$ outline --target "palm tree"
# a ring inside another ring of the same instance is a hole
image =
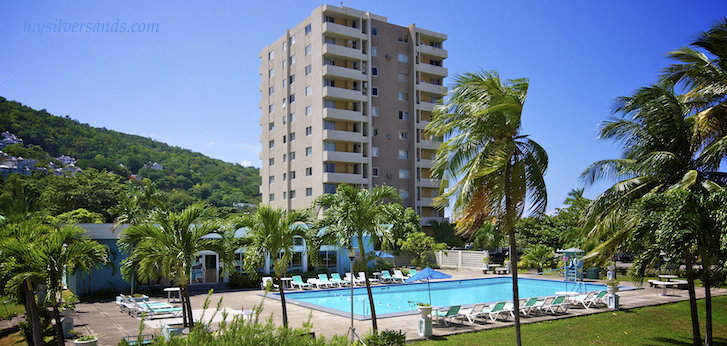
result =
[[[508,233],[510,259],[514,266],[517,262],[517,253],[514,230],[516,222],[522,215],[526,205],[536,214],[541,214],[546,210],[547,194],[543,177],[547,167],[548,158],[544,149],[525,135],[520,135],[522,110],[528,88],[528,79],[518,79],[502,81],[495,70],[458,75],[444,105],[435,110],[434,119],[426,128],[433,136],[447,140],[438,148],[432,171],[433,178],[441,180],[443,193],[436,200],[443,205],[452,200],[453,217],[457,220],[456,228],[459,233],[471,237],[486,222],[497,220],[499,228]],[[514,301],[518,301],[517,271],[515,267],[512,271]],[[516,308],[515,313],[516,341],[520,345],[520,318]],[[459,181],[448,186],[454,179]],[[531,200],[526,204],[526,197]]]
[[[323,210],[323,218],[317,223],[317,229],[325,228],[327,232],[331,232],[337,235],[341,247],[351,249],[358,245],[361,257],[359,263],[365,264],[374,259],[374,252],[367,253],[364,246],[364,238],[368,238],[370,244],[379,243],[388,244],[392,242],[389,229],[394,220],[392,216],[395,211],[386,201],[399,202],[398,190],[389,186],[376,186],[372,189],[358,189],[349,185],[343,184],[338,186],[335,194],[325,194],[317,197],[314,203],[318,211]],[[366,285],[372,317],[372,330],[377,333],[377,325],[375,305],[368,277],[368,269],[366,266],[364,270],[367,276]],[[357,244],[353,244],[353,238],[357,238]],[[350,272],[355,273],[352,267]]]
[[[34,240],[38,239],[51,230],[50,225],[44,223],[38,218],[31,216],[26,218],[26,215],[13,215],[2,221],[2,241],[0,241],[0,280],[4,294],[14,297],[23,297],[26,305],[26,313],[30,316],[31,323],[33,344],[38,346],[43,345],[43,340],[39,309],[36,303],[35,294],[35,288],[37,284],[44,282],[46,278],[45,255]]]
[[[709,170],[713,167],[702,157],[707,153],[700,150],[700,142],[693,136],[697,120],[689,116],[690,110],[675,93],[671,84],[665,82],[640,89],[633,96],[618,98],[616,112],[622,114],[621,118],[612,117],[600,127],[600,139],[619,141],[623,148],[623,158],[598,161],[587,168],[582,174],[588,184],[606,178],[617,180],[615,184],[592,201],[586,209],[582,223],[590,241],[604,241],[588,255],[598,262],[604,261],[626,244],[638,222],[634,221],[633,207],[643,198],[663,193],[673,188],[687,188],[702,194],[709,194],[727,182],[727,174]],[[690,263],[693,254],[687,249],[684,255],[687,262],[687,270],[695,345],[700,344],[696,311],[696,301],[693,284],[694,276]]]
[[[221,254],[224,248],[221,240],[207,237],[208,235],[220,233],[220,225],[214,218],[214,210],[204,203],[198,202],[177,213],[158,210],[152,211],[148,221],[122,231],[118,243],[121,250],[130,255],[122,261],[122,274],[128,279],[135,270],[143,277],[155,278],[159,275],[172,279],[180,285],[183,313],[184,325],[191,327],[193,323],[193,319],[188,287],[191,277],[191,272],[197,253],[207,250]],[[136,244],[132,253],[130,250],[131,244]]]
[[[700,142],[706,149],[701,159],[713,169],[717,169],[727,153],[727,100],[727,18],[723,18],[713,24],[712,28],[706,32],[700,32],[689,46],[681,48],[666,54],[677,62],[663,70],[662,79],[683,87],[688,91],[682,97],[684,104],[696,118],[695,140]]]
[[[46,268],[46,281],[47,291],[46,300],[52,303],[54,315],[56,321],[55,328],[59,346],[64,346],[64,337],[59,308],[59,297],[62,292],[62,282],[66,274],[75,274],[79,269],[89,273],[94,268],[108,264],[108,248],[87,236],[84,230],[76,226],[64,226],[59,229],[55,229],[36,239],[40,256]]]
[[[265,263],[265,256],[271,256],[280,292],[283,320],[283,324],[287,329],[288,321],[284,289],[281,278],[292,258],[293,253],[294,237],[305,237],[307,227],[305,223],[310,218],[307,211],[294,210],[287,212],[283,209],[276,209],[269,206],[261,205],[255,213],[244,215],[235,222],[236,226],[248,228],[246,237],[247,243],[245,255],[245,266],[248,271],[254,271]]]

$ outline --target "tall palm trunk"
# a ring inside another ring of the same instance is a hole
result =
[[[39,310],[35,299],[33,287],[30,279],[26,279],[26,285],[23,286],[23,290],[25,295],[26,303],[26,310],[29,306],[31,322],[32,330],[32,338],[34,346],[42,346],[43,344],[42,329],[40,321]]]
[[[54,297],[53,304],[53,309],[55,321],[55,328],[58,345],[59,346],[63,346],[65,345],[64,338],[64,334],[61,319],[58,303],[58,302]]]
[[[517,265],[518,261],[515,234],[515,206],[512,205],[511,193],[513,188],[511,180],[511,167],[508,163],[508,168],[506,169],[504,178],[506,195],[505,196],[505,219],[504,221],[507,228],[509,243],[510,267],[512,279],[513,301],[513,312],[516,337],[516,345],[521,346],[520,314],[519,313],[519,298],[518,275]]]
[[[377,321],[375,309],[375,303],[373,297],[369,280],[368,271],[368,267],[366,263],[364,263],[365,282],[372,316],[372,329],[375,335],[378,330],[377,325]],[[361,251],[361,258],[365,260],[365,253],[363,245],[362,235],[359,235],[358,238],[359,248]],[[352,276],[353,278],[353,268],[351,268]],[[353,297],[350,298],[353,299]]]
[[[710,346],[713,344],[712,326],[711,291],[711,265],[709,256],[707,252],[703,247],[701,256],[702,258],[703,276],[702,283],[705,290],[705,331],[706,329],[705,345]]]
[[[278,265],[278,261],[274,259],[273,263],[275,269],[276,267],[276,273],[279,289],[281,301],[282,313],[283,321],[283,325],[286,329],[288,326],[288,320],[286,303],[285,299],[284,290],[282,279],[282,275],[277,269]]]
[[[688,251],[685,252],[686,273],[689,296],[689,300],[691,317],[693,338],[693,346],[702,346],[701,338],[696,299],[696,295],[694,283],[695,275],[693,268],[692,257],[691,253]]]

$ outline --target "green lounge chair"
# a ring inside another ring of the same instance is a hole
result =
[[[175,317],[179,317],[182,312],[182,307],[174,307],[170,305],[164,306],[153,305],[149,304],[141,303],[140,305],[145,313],[146,313],[145,318],[153,318],[159,315],[163,315],[170,314]]]
[[[474,323],[478,317],[482,317],[484,323],[485,321],[486,323],[486,314],[488,313],[483,312],[484,308],[485,308],[486,304],[482,303],[478,304],[475,304],[471,309],[464,311],[460,312],[469,320],[470,324],[474,324]]]
[[[391,275],[388,270],[384,270],[382,271],[381,272],[381,281],[384,283],[392,283],[399,282],[403,283],[404,281],[403,279],[399,278],[397,278]]]
[[[409,274],[408,272],[408,277],[410,277],[414,276],[417,272],[417,270],[415,269],[410,269]]]
[[[520,310],[522,314],[523,315],[528,316],[530,312],[537,308],[536,307],[536,303],[538,302],[538,298],[530,298],[524,303],[526,304],[521,305]]]
[[[504,319],[507,320],[507,316],[509,315],[507,310],[505,310],[506,302],[499,302],[495,304],[495,305],[488,309],[484,309],[483,312],[487,314],[488,316],[493,322],[496,321],[499,316],[504,315]]]
[[[451,319],[458,319],[460,320],[459,324],[461,324],[464,317],[464,314],[459,313],[461,306],[457,305],[455,306],[450,306],[446,311],[440,310],[432,311],[432,315],[438,317],[439,322],[442,322],[446,326],[448,326],[447,318]]]
[[[333,287],[337,285],[339,285],[329,280],[328,275],[324,273],[318,275],[319,280],[318,278],[320,284],[325,286],[326,287]]]
[[[303,282],[301,277],[300,275],[296,275],[291,278],[293,279],[291,283],[292,287],[297,287],[301,289],[302,290],[308,288],[306,289],[311,289],[311,284]]]
[[[544,306],[545,312],[549,312],[553,314],[554,315],[559,311],[566,312],[568,308],[569,304],[570,303],[566,300],[566,296],[557,296],[552,302],[549,306]]]
[[[585,295],[576,296],[571,299],[575,306],[580,305],[586,308],[590,308],[591,305],[597,305],[600,300],[606,295],[607,291],[603,290],[604,291],[592,291]]]
[[[350,285],[350,281],[344,280],[341,277],[339,273],[332,273],[331,276],[331,282],[332,282],[339,285],[339,287],[346,286]]]

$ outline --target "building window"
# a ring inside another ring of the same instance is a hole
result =
[[[406,140],[410,139],[409,138],[409,131],[400,130],[399,133],[399,139]]]
[[[269,105],[269,113],[272,113],[274,110],[274,104],[270,104],[272,105]]]
[[[307,75],[311,74],[312,70],[312,65],[309,65],[305,67],[305,75]]]
[[[409,190],[407,189],[399,189],[398,191],[400,198],[405,199],[405,198],[409,198]]]
[[[287,79],[288,78],[282,80],[282,86],[284,89],[287,85]]]
[[[296,136],[295,138],[295,132],[291,132],[293,133],[290,133],[290,140],[291,142],[295,140]]]
[[[294,199],[296,196],[296,191],[294,190],[290,190],[290,199]],[[407,191],[408,193],[408,190]]]
[[[287,60],[283,60],[282,63],[282,69],[285,70],[286,70],[287,66]]]
[[[309,96],[312,92],[312,85],[311,87],[310,85],[305,87],[305,96]]]
[[[290,114],[288,118],[289,118],[290,122],[294,122],[295,120],[295,113],[291,113],[293,114]]]
[[[409,80],[408,73],[403,72],[399,72],[398,75],[398,80],[401,82],[408,82]]]
[[[305,115],[307,116],[312,114],[312,106],[307,106],[305,109]]]
[[[270,158],[269,161],[269,166],[273,166],[274,164],[274,158]]]
[[[306,189],[306,196],[310,197],[313,194],[312,189],[311,187],[307,188]]]
[[[398,100],[408,101],[408,93],[404,92],[398,92]]]
[[[324,130],[335,130],[335,122],[333,121],[324,121]]]
[[[289,44],[292,48],[292,45],[294,45],[296,40],[295,39],[295,35],[294,35],[290,37],[289,40]]]
[[[269,89],[269,95],[273,95],[274,93],[274,86],[271,86]]]
[[[327,141],[325,142],[324,143],[324,151],[335,151],[335,144],[336,143]]]
[[[305,152],[306,152],[306,156],[312,156],[312,147],[306,147]]]
[[[295,62],[295,55],[292,55],[289,59],[289,65],[291,65],[292,66]]]
[[[409,120],[409,112],[403,111],[399,111],[399,119],[402,120]]]
[[[269,201],[272,202],[275,200],[275,196],[274,194],[270,194],[269,197]]]
[[[333,163],[324,163],[324,172],[329,173],[335,173],[335,164]]]
[[[305,28],[305,35],[307,35],[311,33],[312,29],[312,25],[310,24],[308,24]]]
[[[270,140],[269,143],[269,148],[274,148],[274,140]]]
[[[295,160],[295,152],[291,152],[290,155],[290,159],[291,161]]]
[[[283,142],[284,144],[287,143],[287,136],[285,135],[283,135]]]
[[[305,47],[305,54],[306,56],[311,54],[312,52],[312,44],[311,46],[310,44]]]
[[[379,148],[377,147],[372,147],[371,149],[372,153],[372,157],[378,157],[379,155]]]
[[[377,117],[379,116],[379,110],[378,106],[374,106],[370,109],[372,109],[372,116]]]
[[[274,51],[270,51],[269,54],[269,60],[272,60],[274,57]]]
[[[272,78],[274,75],[274,69],[275,68],[269,70],[269,78]]]
[[[402,179],[409,179],[410,176],[409,171],[409,170],[400,169],[399,172],[399,178]]]
[[[405,150],[399,150],[399,159],[409,159],[409,151]]]
[[[296,178],[296,172],[294,171],[290,171],[290,179],[292,180]]]
[[[287,193],[285,192],[283,192],[283,200],[286,200],[287,198]]]
[[[374,46],[372,46],[371,49],[371,55],[374,57],[378,57],[378,47]]]
[[[285,51],[287,50],[287,42],[283,42],[282,47],[284,52]]]
[[[372,167],[372,176],[374,177],[378,177],[379,175],[379,168],[377,167]]]
[[[295,81],[295,76],[294,74],[290,76],[289,79],[289,84],[292,85]]]
[[[398,40],[399,42],[408,43],[408,35],[406,34],[398,34]]]
[[[274,128],[274,122],[270,122],[269,125],[269,130],[273,130]]]
[[[289,103],[291,103],[291,104],[295,102],[295,94],[291,94],[289,97]]]
[[[286,107],[287,103],[287,97],[283,97],[282,102],[282,108],[284,109]]]
[[[400,62],[407,63],[409,62],[409,58],[408,54],[402,53],[398,53],[398,61]]]
[[[376,87],[372,87],[372,96],[376,96],[377,98],[378,94],[378,88]]]
[[[284,116],[282,118],[283,125],[287,124],[287,118],[288,117]]]
[[[307,167],[306,170],[306,176],[312,176],[312,167]]]
[[[324,184],[324,193],[329,194],[335,194],[336,190],[336,185],[334,184]]]
[[[312,126],[309,126],[305,128],[305,132],[306,136],[308,136],[312,135]]]
[[[283,154],[283,160],[282,160],[284,164],[287,160],[287,154]]]
[[[373,67],[372,65],[372,73],[371,71],[372,76],[378,76],[378,69],[377,67]]]
[[[373,26],[371,28],[371,35],[374,36],[378,36],[378,28]]]
[[[269,184],[273,184],[274,182],[274,176],[269,176]]]
[[[287,173],[283,173],[283,181],[286,181],[287,179]]]
[[[324,103],[323,107],[326,108],[335,108],[335,102],[334,100],[324,99]]]

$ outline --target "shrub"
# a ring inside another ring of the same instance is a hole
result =
[[[231,289],[254,288],[258,287],[258,282],[259,278],[255,275],[250,275],[246,273],[245,274],[238,272],[232,272],[230,275],[228,284]]]
[[[364,343],[369,346],[401,346],[405,345],[405,341],[406,337],[405,333],[400,330],[395,331],[386,329],[378,334],[374,333],[370,334],[366,334],[363,339]]]

